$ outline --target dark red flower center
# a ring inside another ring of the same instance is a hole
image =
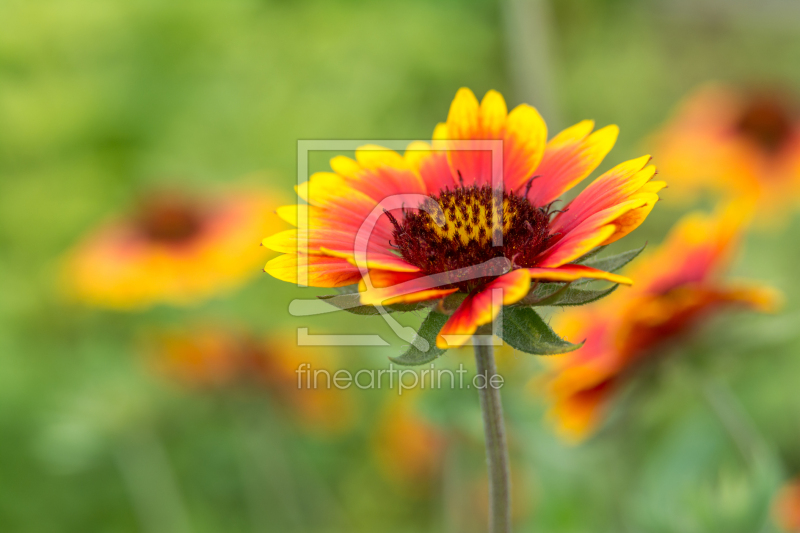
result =
[[[537,208],[524,197],[513,193],[501,193],[488,186],[472,186],[443,191],[430,197],[418,210],[404,212],[402,223],[389,215],[394,226],[393,244],[405,260],[418,267],[427,275],[447,272],[451,274],[446,285],[467,292],[486,283],[487,278],[479,265],[496,258],[505,257],[516,267],[534,267],[538,257],[551,241],[549,208]],[[457,273],[461,269],[468,270]]]
[[[161,194],[148,197],[142,203],[139,210],[137,225],[146,238],[152,241],[167,243],[182,243],[190,240],[200,233],[203,222],[203,214],[199,206],[187,198],[176,195]]]
[[[737,129],[765,151],[774,152],[780,149],[791,136],[793,126],[791,113],[785,104],[778,98],[774,96],[756,96],[746,106],[737,124]]]

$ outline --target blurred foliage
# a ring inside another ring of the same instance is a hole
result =
[[[288,195],[294,182],[297,139],[426,139],[445,114],[458,86],[509,91],[500,4],[490,0],[423,2],[233,0],[173,1],[3,0],[0,4],[0,470],[0,530],[12,532],[159,531],[482,531],[485,509],[483,449],[477,395],[471,390],[420,391],[415,409],[447,435],[445,464],[427,483],[404,485],[382,474],[371,447],[391,392],[353,390],[360,408],[356,427],[342,434],[322,435],[304,430],[262,389],[237,385],[214,391],[181,386],[152,371],[142,358],[141,339],[154,330],[192,322],[233,323],[261,334],[309,326],[309,332],[372,332],[395,339],[381,318],[338,314],[292,319],[286,310],[293,297],[312,294],[263,275],[237,294],[190,309],[159,308],[129,315],[86,309],[64,299],[58,288],[57,270],[64,253],[83,233],[111,215],[123,211],[148,187],[178,184],[189,189],[246,181],[255,172],[268,171],[269,186]],[[565,446],[543,422],[544,408],[525,386],[540,364],[532,356],[508,352],[501,355],[520,530],[571,532],[765,532],[769,500],[782,477],[800,471],[800,424],[797,253],[800,223],[795,216],[784,228],[760,230],[751,235],[736,274],[772,283],[788,294],[788,307],[779,318],[735,316],[708,327],[627,397],[602,433],[580,448]],[[646,137],[690,88],[709,79],[778,81],[800,87],[800,27],[763,18],[753,23],[705,11],[677,16],[666,2],[566,0],[552,3],[554,81],[560,110],[569,123],[585,118],[621,125],[621,139],[603,169],[641,152]],[[678,215],[667,193],[651,218],[626,245],[658,241]],[[345,368],[383,368],[402,348],[395,345],[374,350],[348,349]],[[469,353],[450,353],[436,365],[472,365]],[[312,156],[312,168],[324,168],[329,153]],[[733,392],[708,396],[718,380]],[[418,325],[418,315],[401,319]]]

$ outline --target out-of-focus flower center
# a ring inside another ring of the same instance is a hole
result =
[[[393,244],[405,260],[418,267],[428,275],[454,271],[475,266],[477,270],[471,269],[461,275],[452,274],[449,285],[466,292],[482,285],[487,281],[477,266],[494,258],[505,257],[516,267],[534,267],[539,254],[546,248],[552,236],[549,232],[550,214],[548,208],[537,208],[524,197],[511,193],[498,193],[488,186],[472,186],[443,191],[432,196],[416,211],[407,211],[401,223],[390,215],[394,227]]]
[[[790,137],[792,132],[792,118],[788,109],[777,97],[759,96],[752,99],[744,110],[737,124],[737,129],[766,151],[778,151]]]
[[[142,203],[138,217],[138,226],[140,230],[149,240],[167,243],[180,243],[188,241],[195,237],[201,230],[203,221],[201,209],[188,199],[172,195],[159,195],[147,198]]]

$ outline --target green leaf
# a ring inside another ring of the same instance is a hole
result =
[[[578,306],[588,304],[596,301],[614,292],[619,286],[619,284],[614,284],[610,287],[605,289],[582,289],[575,287],[568,287],[562,292],[556,295],[551,299],[538,305],[555,306]]]
[[[513,305],[513,307],[561,306],[576,306],[588,304],[598,300],[612,293],[620,285],[614,284],[609,287],[601,289],[583,289],[571,286],[571,284],[541,284],[544,286],[538,286],[521,300]]]
[[[380,314],[380,310],[376,307],[372,305],[362,305],[360,302],[360,297],[358,293],[342,293],[344,294],[318,296],[318,298],[340,309],[356,315],[376,315]],[[436,304],[436,300],[410,304],[394,304],[383,307],[385,311],[389,313],[396,312],[406,312],[424,309]]]
[[[448,313],[451,314],[455,312],[463,302],[468,294],[461,292],[457,292],[444,297],[441,301],[438,308],[446,314]]]
[[[608,295],[616,289],[616,285],[608,288],[590,290],[577,288],[580,286],[598,282],[590,278],[566,284],[562,283],[537,283],[534,288],[526,297],[519,301],[515,306],[574,306],[590,303]],[[608,272],[614,272],[619,270],[639,255],[645,248],[646,244],[640,248],[602,258],[595,257],[598,252],[602,251],[605,247],[599,247],[578,259],[575,263],[583,265]]]
[[[402,355],[395,357],[390,357],[391,361],[397,364],[407,366],[415,366],[425,364],[439,357],[446,350],[436,347],[436,339],[440,331],[450,316],[433,311],[431,311],[424,320],[410,348]]]
[[[517,306],[535,306],[542,305],[541,302],[552,298],[565,289],[569,285],[564,283],[549,283],[539,282],[534,284],[533,288],[523,299],[512,305]]]
[[[358,293],[358,283],[349,285],[336,287],[334,289],[340,294],[351,294]]]
[[[506,307],[503,311],[503,327],[500,335],[503,340],[516,349],[526,353],[541,355],[549,355],[566,353],[580,348],[584,343],[572,344],[560,338],[542,319],[536,311],[529,307]]]
[[[344,293],[336,295],[328,295],[318,296],[318,298],[340,309],[356,315],[375,315],[380,314],[379,310],[374,306],[370,305],[360,305],[360,298],[358,293]],[[388,308],[387,311],[391,312]]]
[[[608,272],[615,272],[623,267],[635,258],[645,249],[646,244],[641,247],[642,248],[627,251],[619,254],[601,258],[590,258],[581,264],[589,267]]]
[[[604,246],[600,246],[590,251],[579,258],[572,263],[582,264],[594,257],[602,251],[608,246],[606,245]]]

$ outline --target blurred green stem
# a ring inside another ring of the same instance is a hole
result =
[[[762,457],[769,456],[769,446],[759,433],[754,424],[728,385],[722,381],[714,379],[707,379],[703,388],[704,395],[711,408],[739,450],[744,460],[753,465]]]
[[[485,435],[489,485],[489,533],[509,533],[511,529],[511,506],[510,495],[511,491],[508,452],[500,393],[499,389],[490,385],[493,376],[497,374],[493,353],[493,346],[489,344],[480,344],[481,341],[476,338],[475,350],[477,373],[484,376],[483,386],[479,388]]]
[[[143,531],[147,533],[191,533],[191,528],[188,516],[168,455],[162,443],[154,431],[148,427],[141,427],[126,435],[117,446],[115,450],[115,457],[132,504]]]
[[[508,67],[513,90],[513,97],[523,102],[527,102],[537,107],[550,126],[557,130],[562,126],[558,109],[550,50],[551,46],[550,35],[554,29],[550,12],[550,4],[548,0],[504,0],[501,4],[503,13],[504,31],[508,53]]]
[[[233,397],[226,399],[232,412],[232,420],[237,424],[238,440],[241,444],[241,473],[254,531],[271,531],[277,529],[284,531],[307,531],[309,528],[298,498],[298,490],[294,483],[296,476],[292,469],[287,451],[281,444],[287,440],[281,420],[275,415],[269,402],[262,402],[246,398]],[[265,497],[276,504],[282,512],[278,515],[269,507],[264,504]],[[321,501],[316,496],[314,501]]]

